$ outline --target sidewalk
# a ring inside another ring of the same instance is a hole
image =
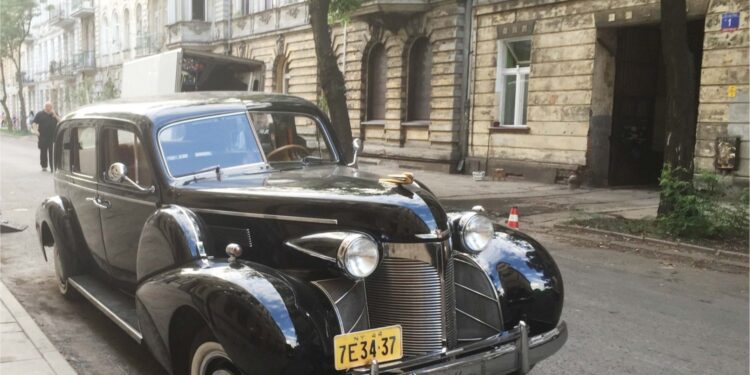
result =
[[[482,205],[490,213],[502,217],[507,216],[510,208],[515,205],[519,209],[523,225],[550,227],[571,219],[588,217],[594,215],[618,215],[632,219],[655,217],[659,201],[659,194],[656,189],[610,188],[596,188],[582,187],[578,189],[569,189],[567,185],[538,183],[511,177],[503,181],[474,181],[472,176],[428,171],[414,170],[415,178],[423,183],[433,191],[447,209],[466,209],[476,205]],[[386,161],[378,165],[360,163],[360,169],[383,176],[394,173],[407,172],[407,170],[390,167]]]
[[[53,374],[63,375],[77,374],[61,354],[57,350],[24,309],[0,280],[0,375],[25,375],[29,374],[40,375]]]

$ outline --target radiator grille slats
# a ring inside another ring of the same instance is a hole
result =
[[[440,276],[436,268],[429,264],[416,260],[397,258],[384,258],[377,271],[366,280],[366,288],[371,327],[376,327],[401,324],[404,342],[404,352],[407,356],[423,354],[441,350],[445,336],[443,306],[444,293]]]

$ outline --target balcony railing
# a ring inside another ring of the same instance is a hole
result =
[[[22,85],[28,86],[29,85],[33,85],[34,83],[34,77],[30,74],[24,71],[22,71],[21,74]]]
[[[70,17],[86,17],[94,15],[94,11],[93,0],[72,0],[71,4],[71,8]]]
[[[63,78],[67,76],[71,76],[75,74],[74,69],[74,65],[66,61],[54,61],[54,60],[50,62],[49,70],[49,74],[50,78]]]
[[[164,34],[160,33],[143,33],[136,36],[135,55],[139,57],[154,54],[160,52],[164,44]]]
[[[84,51],[74,55],[74,71],[86,71],[95,69],[96,67],[95,51]]]
[[[62,28],[68,27],[74,25],[75,20],[70,17],[66,9],[62,8],[54,8],[56,9],[51,9],[49,14],[50,18],[50,25],[53,26],[64,27]]]

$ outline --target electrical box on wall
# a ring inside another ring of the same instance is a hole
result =
[[[717,137],[715,143],[715,154],[714,167],[718,170],[727,172],[737,170],[739,161],[738,158],[740,146],[740,137]]]

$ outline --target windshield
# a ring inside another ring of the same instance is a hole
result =
[[[193,120],[176,124],[168,127],[161,131],[158,137],[164,159],[171,175],[175,177],[184,176],[217,167],[225,168],[242,165],[259,163],[263,162],[263,158],[258,148],[255,137],[245,114],[240,113],[229,115]]]
[[[268,162],[272,165],[288,164],[299,165],[315,162],[326,162],[335,161],[320,125],[314,118],[300,114],[280,112],[250,112],[249,116],[245,112],[204,118],[182,122],[164,128],[159,134],[158,139],[169,173],[174,177],[181,177],[207,171]]]
[[[330,151],[326,139],[319,123],[311,117],[294,113],[278,112],[250,112],[249,116],[258,135],[259,140],[268,161],[273,165],[283,162],[294,163],[314,161],[335,161],[333,155]]]

